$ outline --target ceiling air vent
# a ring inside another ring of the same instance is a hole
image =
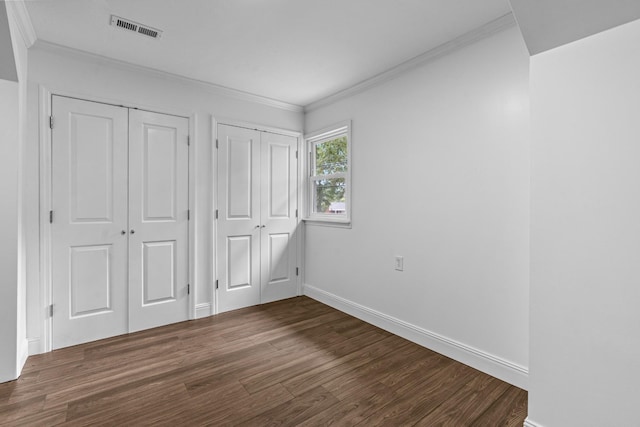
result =
[[[161,30],[120,17],[113,15],[111,17],[111,25],[125,30],[133,32],[156,39],[161,38],[162,34]]]

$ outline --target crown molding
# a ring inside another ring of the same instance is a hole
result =
[[[13,18],[17,26],[27,48],[33,46],[37,39],[33,25],[24,0],[15,0],[11,1],[5,1],[8,11]]]
[[[516,25],[515,18],[511,12],[502,16],[437,47],[404,62],[394,67],[356,84],[305,106],[304,109],[305,113],[310,112],[324,106],[332,104],[343,99],[354,95],[376,86],[381,85],[424,64],[434,60],[449,53],[474,43],[482,39]]]
[[[90,60],[100,62],[110,66],[116,67],[124,70],[144,73],[169,80],[177,81],[198,86],[214,94],[220,95],[239,100],[260,104],[278,109],[300,113],[304,111],[302,106],[297,105],[235,89],[165,71],[128,62],[111,58],[82,50],[69,47],[38,39],[33,47],[60,55],[70,56],[84,60]]]

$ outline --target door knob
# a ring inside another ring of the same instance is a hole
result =
[[[255,227],[256,229],[260,228],[260,225],[256,225]]]
[[[134,234],[135,232],[134,228],[133,230],[132,228],[130,231],[131,234]]]
[[[121,232],[121,235],[125,235],[126,233],[125,229],[124,231],[123,229]]]
[[[266,226],[267,225],[262,225],[261,228],[265,228]]]

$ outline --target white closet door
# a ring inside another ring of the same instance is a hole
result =
[[[135,331],[187,320],[188,314],[188,119],[137,110],[130,110],[129,121],[129,330]]]
[[[296,159],[297,139],[292,137],[263,132],[261,148],[262,165],[261,170],[261,216],[263,228],[261,228],[261,302],[264,303],[296,296],[297,292],[296,262],[297,258],[296,231],[298,222],[296,217],[297,203],[297,163]]]
[[[53,220],[51,227],[52,249],[52,300],[54,307],[52,345],[54,349],[127,333],[127,236],[125,231],[127,227],[127,109],[64,97],[54,96],[52,102],[55,125],[52,131],[52,198]]]
[[[218,287],[217,297],[218,311],[222,312],[253,305],[260,304],[260,176],[260,132],[231,126],[218,125],[218,198],[217,243],[216,247]]]

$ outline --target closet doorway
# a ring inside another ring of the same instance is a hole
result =
[[[216,245],[217,275],[217,296],[218,312],[222,312],[296,296],[298,292],[297,243],[298,209],[297,194],[298,190],[297,137],[229,125],[219,124],[217,128],[217,241]]]
[[[50,213],[52,304],[52,348],[55,349],[185,320],[189,313],[188,282],[189,248],[189,172],[188,119],[184,118],[60,96],[52,96],[51,155],[51,209]]]

